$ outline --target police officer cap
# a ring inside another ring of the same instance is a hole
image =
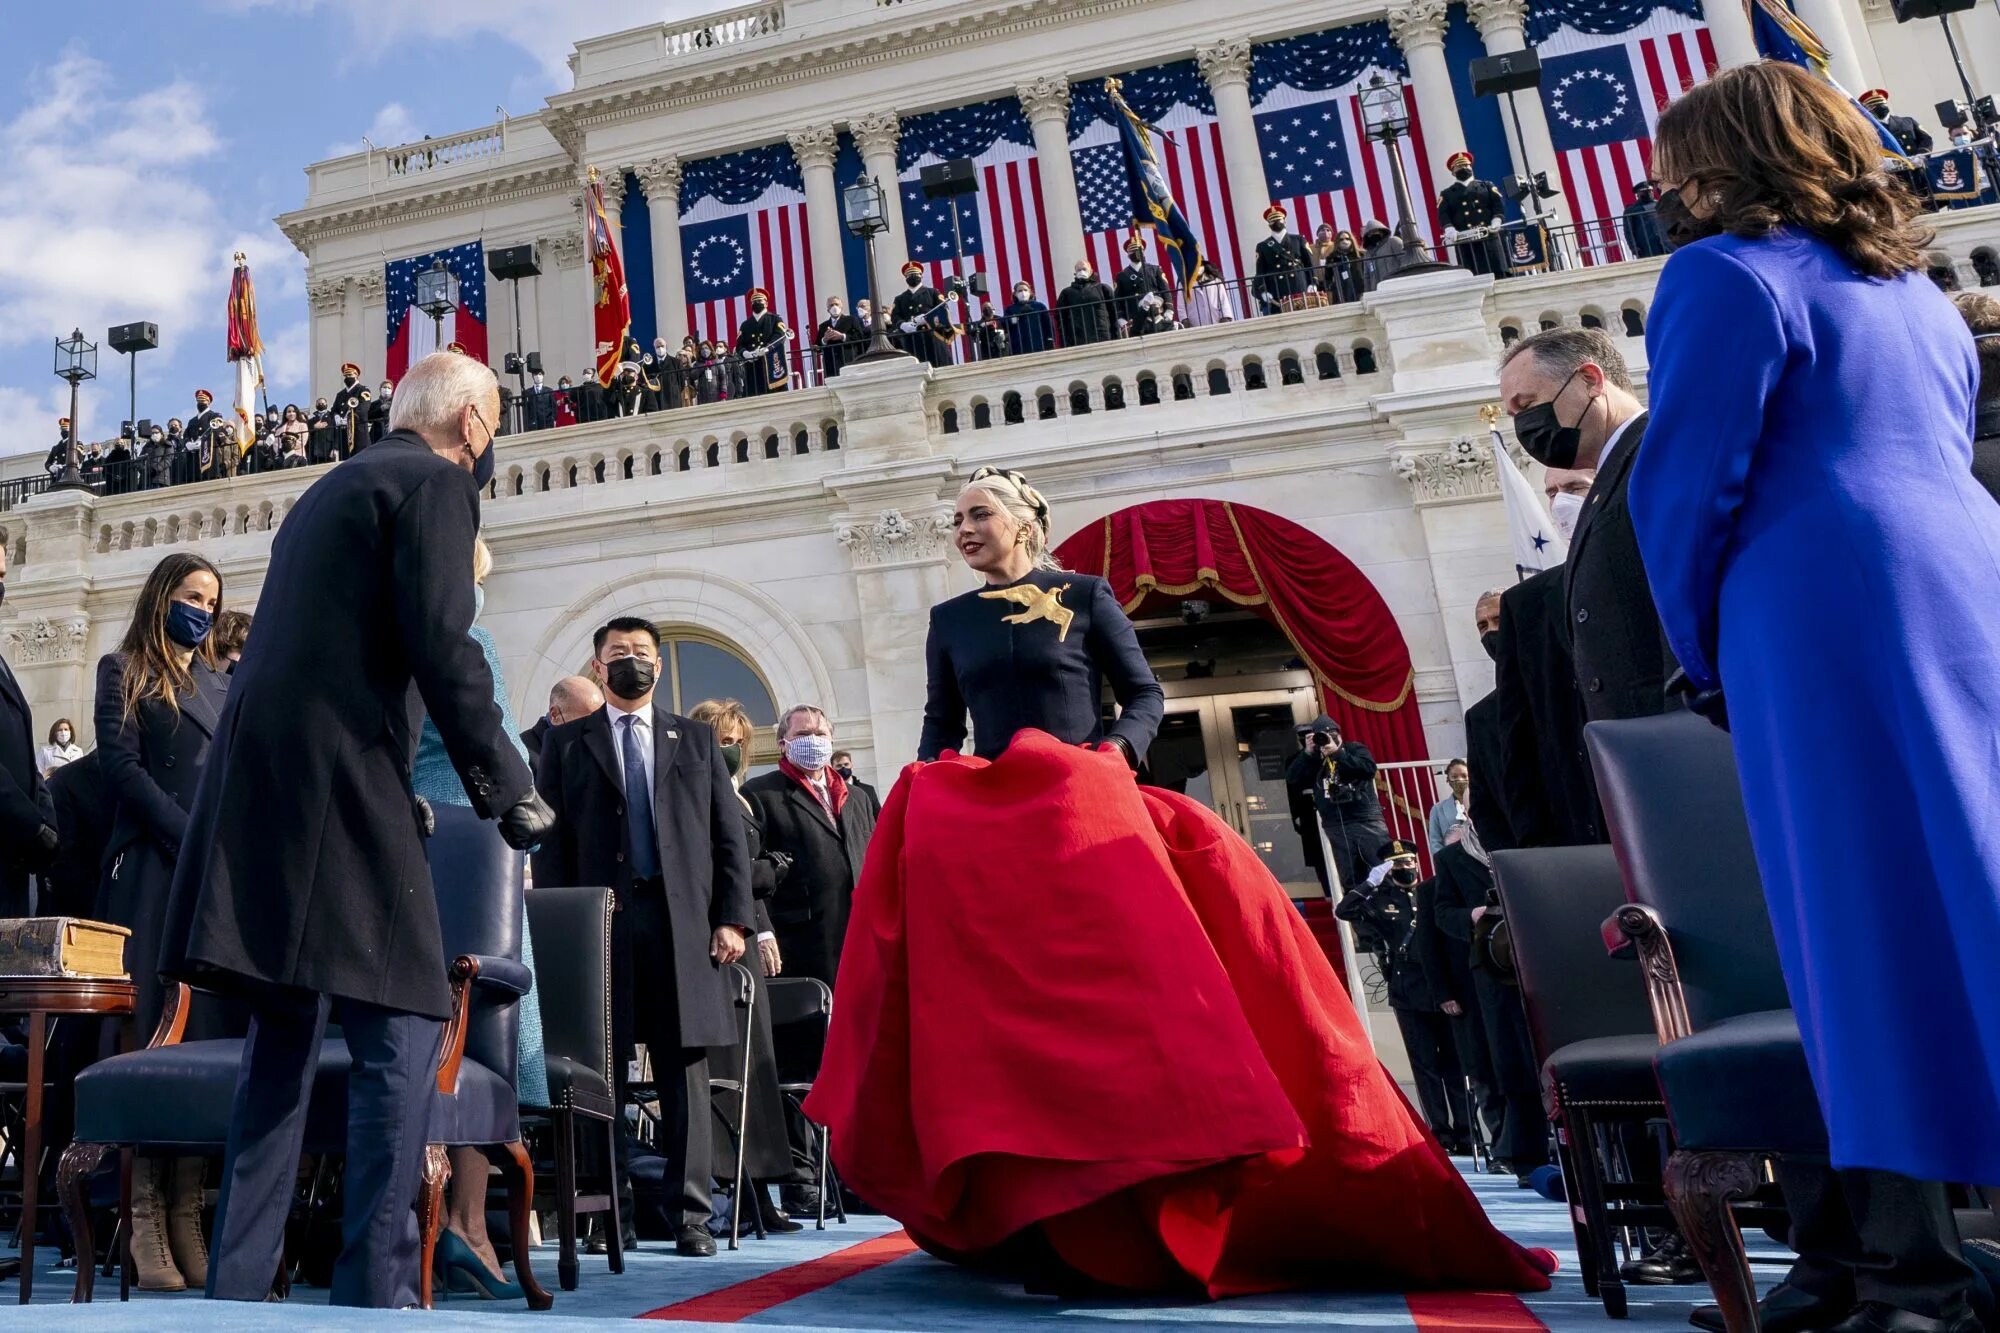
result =
[[[1405,856],[1415,857],[1417,854],[1414,846],[1399,839],[1392,839],[1382,845],[1378,853],[1378,861],[1386,861]]]

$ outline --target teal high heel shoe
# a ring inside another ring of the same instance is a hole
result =
[[[488,1269],[463,1239],[449,1229],[440,1233],[434,1255],[434,1267],[447,1295],[468,1295],[487,1300],[522,1300],[525,1296],[519,1285],[497,1277]]]

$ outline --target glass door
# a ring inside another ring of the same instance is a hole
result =
[[[1298,748],[1294,728],[1314,716],[1310,686],[1239,693],[1169,698],[1164,722],[1148,756],[1149,780],[1156,786],[1182,793],[1213,808],[1246,842],[1294,897],[1319,897],[1322,893],[1292,824],[1285,780],[1286,768]]]

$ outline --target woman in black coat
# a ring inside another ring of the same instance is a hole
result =
[[[222,604],[222,581],[214,565],[192,553],[175,553],[157,564],[139,594],[133,618],[121,645],[98,664],[94,717],[101,777],[114,811],[94,915],[132,930],[125,958],[139,992],[134,1014],[119,1030],[123,1047],[143,1046],[160,1019],[163,992],[157,966],[168,898],[190,804],[226,697],[228,678],[215,663],[209,629]],[[204,1159],[143,1156],[135,1160],[133,1184],[133,1252],[141,1289],[173,1291],[206,1284],[207,1255],[199,1230]]]

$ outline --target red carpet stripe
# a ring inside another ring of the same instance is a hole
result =
[[[905,1232],[898,1230],[820,1257],[640,1315],[644,1319],[704,1322],[737,1322],[891,1262],[917,1249]]]
[[[1405,1297],[1419,1333],[1546,1333],[1546,1325],[1534,1315],[1513,1294],[1442,1292],[1409,1294]]]

